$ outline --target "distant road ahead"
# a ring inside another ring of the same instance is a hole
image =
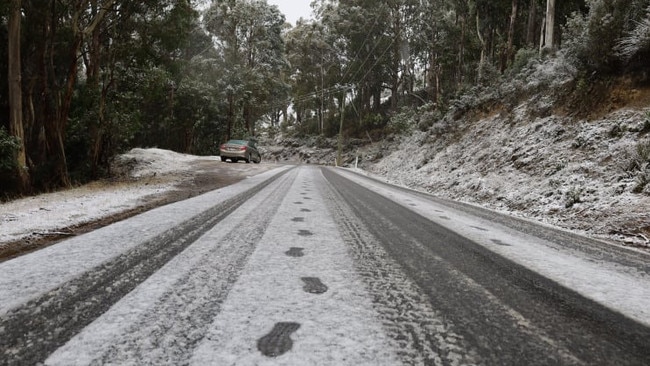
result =
[[[0,364],[88,365],[93,364],[222,365],[647,365],[650,359],[650,261],[646,256],[568,234],[380,183],[345,170],[302,166],[273,172],[230,187],[164,207],[123,222],[4,263],[0,263]]]

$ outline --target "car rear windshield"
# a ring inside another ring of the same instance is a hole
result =
[[[246,145],[247,141],[243,140],[230,140],[226,143],[228,144],[239,145]]]

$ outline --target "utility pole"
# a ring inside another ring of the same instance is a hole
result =
[[[340,124],[338,140],[338,144],[337,159],[336,164],[337,166],[341,166],[342,160],[342,142],[343,136],[342,138],[343,124],[344,120],[346,91],[344,88],[342,91],[341,103],[340,120]]]
[[[320,121],[320,134],[323,135],[324,133],[324,81],[323,64],[324,60],[322,54],[321,55],[321,64],[320,68],[321,78],[321,100]]]

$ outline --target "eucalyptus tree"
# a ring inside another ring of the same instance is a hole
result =
[[[513,16],[513,9],[512,0],[486,1],[488,0],[476,0],[474,4],[474,14],[476,21],[476,33],[480,46],[480,54],[479,63],[477,67],[477,81],[482,82],[487,68],[493,71],[497,65],[505,63],[505,61],[499,61],[500,58],[507,58],[507,51],[510,46],[510,43],[514,43],[514,38],[507,39],[511,36],[514,37],[514,29],[516,19],[516,3]],[[510,28],[514,28],[512,32],[510,35]]]
[[[540,43],[540,50],[545,48],[549,49],[553,49],[555,46],[554,38],[555,34],[555,27],[556,5],[556,0],[546,0],[546,14],[544,24],[544,28],[542,33],[542,37]]]
[[[458,17],[450,4],[445,0],[423,0],[418,8],[419,16],[412,17],[413,33],[409,40],[409,47],[412,55],[422,74],[420,84],[421,94],[437,105],[441,105],[445,93],[454,90],[458,75],[457,70],[457,61],[459,57],[459,44],[461,44],[461,32],[457,25]]]
[[[139,2],[117,1],[106,14],[105,21],[83,40],[81,56],[83,74],[78,83],[78,87],[83,93],[76,93],[75,106],[71,119],[69,143],[74,150],[69,164],[76,170],[80,169],[95,179],[106,166],[111,156],[129,146],[131,141],[179,150],[185,149],[183,124],[174,113],[174,101],[185,59],[192,57],[191,40],[197,36],[198,14],[187,0],[164,0]],[[140,89],[144,86],[151,87],[154,79],[163,92],[153,91],[145,96]],[[93,0],[90,4],[90,14],[100,11],[100,4]],[[157,95],[160,99],[153,101],[150,95]],[[85,155],[76,150],[86,150]],[[162,78],[148,77],[155,75]]]
[[[338,43],[339,57],[341,61],[341,77],[339,83],[346,91],[340,91],[338,106],[343,105],[344,98],[353,97],[351,105],[358,117],[346,125],[347,130],[360,130],[365,121],[374,121],[374,112],[378,113],[381,109],[382,95],[384,88],[389,87],[391,60],[392,40],[388,37],[386,24],[388,9],[386,2],[376,2],[365,0],[352,0],[343,2],[331,1],[324,1],[317,5],[315,13],[325,28],[330,29]]]
[[[9,121],[9,131],[11,135],[16,138],[18,148],[15,154],[15,169],[18,180],[18,188],[21,193],[26,193],[29,189],[29,174],[27,168],[24,135],[22,107],[22,78],[20,48],[21,48],[21,25],[22,21],[21,6],[21,0],[11,0],[9,3],[8,30],[8,70],[7,77],[8,83]]]
[[[335,99],[340,93],[341,69],[341,52],[337,43],[337,35],[332,33],[330,29],[320,22],[311,22],[299,21],[294,28],[290,29],[286,34],[286,50],[290,68],[290,79],[292,95],[293,108],[296,113],[298,123],[302,124],[310,113],[310,111],[316,111],[317,125],[315,132],[323,134],[327,128],[326,123],[326,115],[333,119],[332,111],[336,111]]]
[[[22,0],[22,6],[24,26],[23,65],[24,84],[23,99],[26,113],[24,117],[26,140],[26,150],[32,165],[32,173],[38,184],[44,187],[67,186],[71,185],[65,148],[66,134],[79,74],[80,59],[83,41],[88,38],[106,21],[106,17],[116,3],[116,0],[78,0],[66,2],[47,2],[32,0]]]
[[[12,32],[19,33],[21,44],[20,67],[22,74],[21,82],[12,84],[12,101],[9,105],[7,95],[9,87],[2,77],[0,96],[0,110],[3,115],[10,105],[21,113],[24,132],[25,161],[28,166],[32,185],[38,190],[70,185],[72,179],[81,180],[98,175],[100,166],[106,166],[111,155],[120,149],[128,147],[139,130],[147,127],[143,121],[149,120],[147,111],[142,109],[144,97],[139,93],[146,75],[154,70],[164,70],[166,87],[181,74],[183,60],[191,56],[188,40],[192,29],[198,26],[198,14],[187,0],[150,0],[139,2],[120,0],[84,0],[60,1],[12,0],[12,5],[19,4],[18,23],[12,22]],[[9,40],[6,34],[9,17],[9,4],[3,2],[0,6],[0,35]],[[20,75],[13,63],[10,70],[7,61],[8,49],[2,41],[0,51],[4,58],[0,66],[15,78]],[[15,25],[22,25],[19,32],[15,32]],[[17,60],[16,53],[12,50],[12,59]],[[71,178],[70,170],[75,174],[82,173]],[[13,134],[19,135],[18,127]]]
[[[255,135],[255,121],[272,110],[274,96],[288,94],[288,85],[279,77],[287,67],[284,51],[285,46],[282,34],[285,19],[276,6],[271,6],[264,0],[215,0],[205,14],[205,26],[209,33],[216,38],[219,51],[221,52],[226,72],[225,78],[228,82],[225,89],[229,103],[227,138],[231,137],[238,127],[236,123],[239,115],[243,124],[240,129],[251,135]]]

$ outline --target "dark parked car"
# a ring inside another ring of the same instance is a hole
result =
[[[254,141],[250,140],[230,140],[220,146],[220,153],[221,161],[226,161],[228,158],[231,162],[235,163],[240,160],[244,160],[247,163],[253,162],[256,163],[261,163],[261,156]]]

